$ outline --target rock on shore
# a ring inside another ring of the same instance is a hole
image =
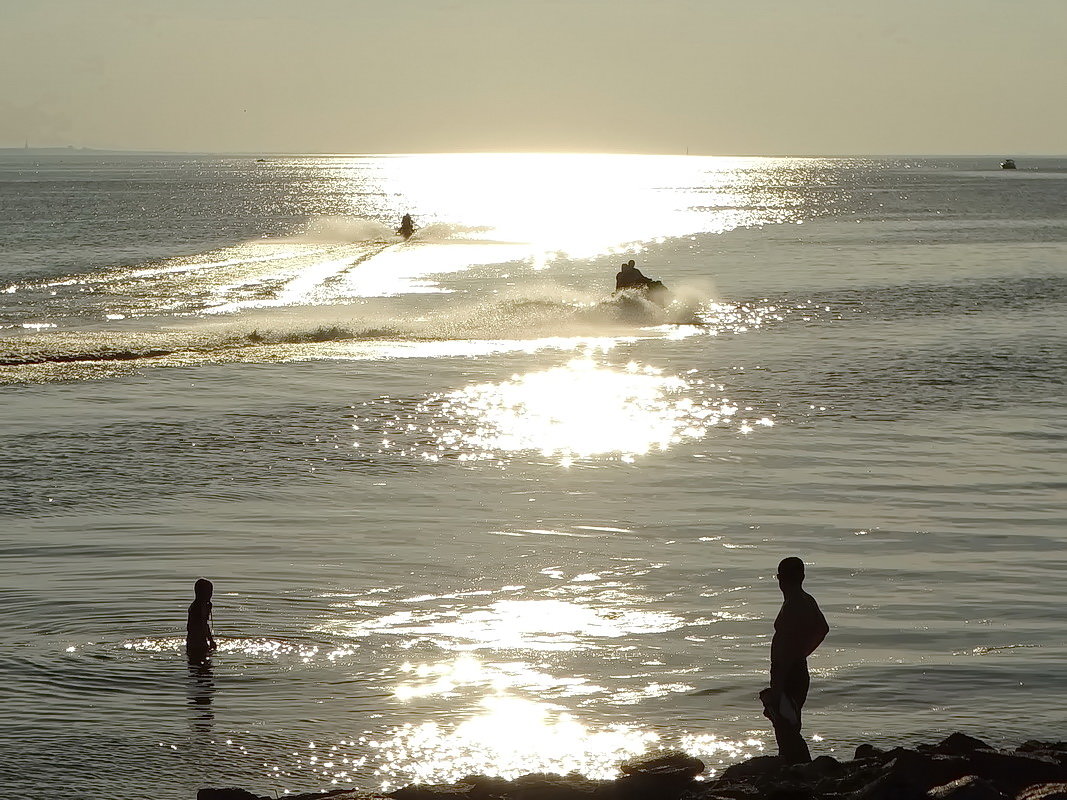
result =
[[[695,780],[705,767],[700,760],[681,753],[662,753],[623,764],[621,777],[611,781],[593,781],[578,775],[527,775],[511,781],[475,775],[450,785],[411,785],[385,795],[355,789],[286,796],[291,800],[486,800],[1067,800],[1067,743],[1028,741],[1014,750],[996,750],[981,740],[956,732],[938,744],[884,750],[865,744],[857,748],[854,760],[843,762],[824,755],[809,763],[787,766],[776,756],[759,756],[729,767],[715,780]],[[274,800],[239,789],[201,789],[196,800]]]

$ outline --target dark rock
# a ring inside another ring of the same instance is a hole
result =
[[[927,796],[932,800],[1006,800],[1005,795],[1001,792],[990,782],[973,775],[969,775],[947,784],[929,790]]]
[[[810,762],[791,766],[789,770],[790,775],[812,782],[841,773],[843,768],[840,762],[828,755],[822,755]]]
[[[469,794],[473,798],[490,798],[504,795],[511,789],[512,783],[503,778],[480,775],[472,775],[462,779],[459,783],[471,786]]]
[[[1055,759],[1033,753],[1006,752],[989,749],[978,749],[968,755],[967,760],[971,765],[974,773],[993,782],[1000,789],[1008,793],[1014,793],[1030,785],[1037,783],[1050,783],[1067,780],[1067,770]]]
[[[1040,751],[1044,752],[1055,751],[1063,752],[1067,751],[1067,742],[1043,742],[1035,740],[1028,740],[1017,748],[1015,752],[1029,752]]]
[[[1036,740],[1027,740],[1016,748],[1016,752],[1030,752],[1042,750],[1049,746],[1047,743]]]
[[[286,795],[286,800],[386,800],[384,795],[369,791],[356,789],[338,789],[329,791],[320,791]],[[205,788],[198,791],[196,800],[275,800],[274,796],[260,796],[238,788]]]
[[[765,800],[814,800],[815,796],[811,788],[797,785],[788,786],[775,787],[767,791],[764,795]]]
[[[720,780],[725,782],[740,781],[753,778],[763,778],[779,774],[787,765],[777,756],[767,755],[769,756],[757,756],[730,766],[725,769]]]
[[[845,762],[840,765],[840,771],[836,774],[823,779],[818,783],[818,788],[825,793],[839,794],[853,792],[866,786],[883,774],[888,762],[886,755],[882,753],[879,757]]]
[[[670,751],[653,756],[632,760],[619,767],[624,774],[616,783],[617,795],[622,798],[645,798],[652,797],[667,800],[678,797],[691,786],[695,777],[704,771],[705,765],[701,760],[678,751]]]
[[[891,775],[899,782],[913,785],[924,793],[934,787],[949,783],[970,774],[972,770],[967,760],[959,757],[934,754],[926,754],[901,748],[890,752],[895,756],[885,767],[885,774]]]
[[[515,779],[505,796],[517,800],[592,800],[608,783],[591,780],[576,774],[564,777],[550,774],[530,774]],[[621,789],[621,781],[615,785]],[[680,790],[672,794],[680,794]]]
[[[388,794],[387,796],[396,800],[461,800],[474,796],[470,784],[460,783],[458,784],[443,785],[419,784],[406,786]]]
[[[1047,749],[1045,750],[1037,751],[1036,754],[1041,755],[1054,760],[1062,766],[1067,766],[1067,749]]]
[[[1034,741],[1028,741],[1016,749],[1016,753],[1028,753],[1042,756],[1053,759],[1062,765],[1067,764],[1067,743],[1060,742],[1054,743],[1046,743]]]
[[[705,765],[703,761],[680,751],[669,751],[650,757],[642,757],[625,762],[619,767],[623,775],[674,778],[680,778],[690,780],[704,771]]]
[[[255,795],[243,789],[237,788],[204,788],[197,791],[197,800],[266,800],[260,796]]]
[[[1029,787],[1018,794],[1015,800],[1067,800],[1067,783],[1059,782],[1057,783],[1044,783]]]
[[[762,800],[762,793],[759,788],[752,784],[741,782],[725,783],[720,780],[706,787],[692,788],[686,793],[685,797],[695,800],[758,800]]]
[[[934,747],[936,752],[947,755],[966,755],[977,749],[992,749],[990,745],[978,739],[956,731]]]
[[[877,758],[882,756],[887,752],[870,744],[865,743],[858,746],[855,751],[854,758],[857,760]]]
[[[902,782],[898,777],[890,774],[885,774],[847,795],[848,800],[926,800],[926,793],[913,784],[906,781]]]
[[[847,790],[855,786],[858,781],[863,781],[858,789],[854,789],[849,796],[853,800],[925,800],[928,790],[968,775],[971,768],[965,759],[902,748],[894,748],[882,757],[883,763],[873,762],[874,778],[870,769],[849,772],[849,777],[841,783],[840,790]]]

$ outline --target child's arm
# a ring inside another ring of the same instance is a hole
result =
[[[211,627],[211,622],[213,607],[211,603],[208,604],[207,613],[205,619],[205,625],[209,646],[211,650],[217,649],[217,645],[215,641]]]

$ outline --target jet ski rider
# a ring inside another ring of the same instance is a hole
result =
[[[616,276],[616,293],[628,290],[638,290],[652,301],[660,305],[666,305],[669,301],[669,292],[662,282],[648,278],[636,268],[635,261],[631,259],[622,265]]]

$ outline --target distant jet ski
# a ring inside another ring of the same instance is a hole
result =
[[[1008,158],[1001,162],[1001,169],[1007,169],[1012,170],[1017,169],[1017,167],[1015,162],[1012,158]]]
[[[672,294],[661,281],[651,279],[644,275],[636,267],[632,259],[622,265],[616,276],[616,285],[613,298],[627,295],[634,296],[640,296],[661,307],[667,307],[672,301]]]
[[[414,224],[410,214],[405,213],[402,218],[401,224],[396,231],[405,241],[411,238],[415,230]]]

